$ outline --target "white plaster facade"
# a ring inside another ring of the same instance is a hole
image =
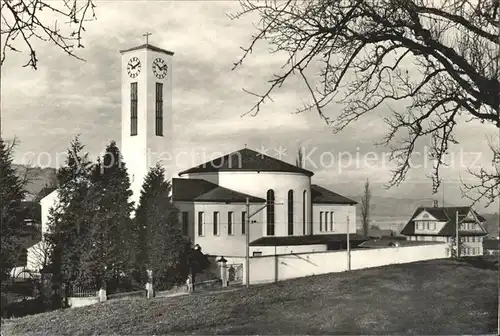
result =
[[[243,193],[266,199],[268,190],[273,190],[275,199],[275,221],[276,225],[275,236],[288,236],[288,194],[291,189],[293,192],[293,203],[294,207],[293,212],[293,235],[304,235],[311,234],[312,211],[311,210],[311,178],[303,174],[290,172],[226,171],[209,173],[192,173],[183,175],[181,177],[203,179],[221,186],[230,189]],[[265,235],[266,226],[261,227],[263,235]],[[263,211],[264,216],[262,220],[266,221],[266,211]],[[304,209],[305,211],[305,221],[304,218]]]
[[[339,205],[335,204],[327,204],[315,203],[312,208],[313,216],[313,234],[343,234],[348,232],[354,234],[356,233],[356,205],[343,204]]]
[[[137,204],[144,179],[150,167],[154,166],[158,161],[165,162],[170,160],[172,156],[172,141],[171,137],[172,121],[172,59],[173,53],[162,49],[150,46],[144,46],[121,51],[121,84],[121,97],[122,116],[121,125],[121,152],[129,174],[133,193],[132,200]],[[162,94],[162,127],[163,131],[162,135],[156,135],[156,83],[161,83],[163,87]],[[131,83],[137,83],[137,135],[131,135]],[[166,76],[158,79],[153,72],[153,61],[158,58],[162,59],[168,68]],[[139,74],[133,78],[128,73],[127,66],[132,58],[138,58],[141,64]],[[171,171],[167,168],[167,174]]]

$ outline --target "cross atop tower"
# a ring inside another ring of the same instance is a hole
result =
[[[146,46],[148,43],[148,38],[151,34],[152,36],[152,33],[147,32],[144,34],[142,35],[146,37]]]

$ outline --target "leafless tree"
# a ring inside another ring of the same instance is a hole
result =
[[[481,199],[485,199],[492,203],[500,198],[500,138],[491,137],[489,140],[489,147],[492,153],[492,169],[488,169],[484,167],[480,168],[479,171],[468,169],[469,174],[476,178],[477,183],[468,183],[462,182],[462,195],[475,203]]]
[[[34,44],[35,39],[53,43],[69,55],[81,60],[75,53],[75,48],[82,48],[82,34],[85,30],[84,23],[95,19],[95,3],[91,0],[4,0],[1,4],[1,54],[0,65],[4,64],[7,52],[12,51],[16,52],[29,51],[29,59],[25,65],[37,70],[38,60]]]
[[[303,147],[299,147],[297,154],[296,162],[296,166],[300,168],[304,168],[303,155]]]
[[[363,229],[363,233],[365,237],[367,237],[369,228],[370,216],[371,195],[371,191],[370,187],[369,180],[367,179],[364,186],[364,192],[361,201],[361,220]]]
[[[500,128],[499,110],[500,98],[500,42],[499,35],[500,17],[500,0],[314,0],[265,1],[241,0],[242,11],[230,17],[235,18],[257,14],[260,19],[250,45],[243,49],[243,56],[233,66],[237,69],[250,54],[258,41],[267,41],[272,47],[271,53],[289,55],[280,72],[270,80],[267,90],[257,96],[258,102],[248,113],[255,115],[270,95],[292,76],[300,76],[311,93],[312,101],[298,112],[314,109],[338,133],[350,124],[366,114],[384,108],[394,102],[405,103],[406,110],[392,111],[392,116],[385,119],[389,129],[386,135],[379,144],[391,149],[391,159],[397,166],[387,187],[399,185],[405,178],[411,166],[411,158],[417,144],[423,141],[430,142],[430,156],[434,163],[431,172],[433,192],[437,192],[441,182],[440,169],[447,164],[447,156],[450,146],[457,143],[453,135],[457,123],[474,119]],[[326,112],[326,107],[333,101],[345,107]],[[316,68],[320,69],[316,77],[309,74]],[[498,184],[498,174],[492,178]]]

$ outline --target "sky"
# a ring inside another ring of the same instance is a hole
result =
[[[339,193],[349,196],[361,195],[364,181],[370,179],[373,195],[380,196],[427,199],[443,197],[431,195],[430,164],[423,168],[414,168],[399,188],[383,189],[390,178],[390,163],[382,162],[387,148],[377,147],[373,143],[381,140],[388,128],[380,118],[390,110],[387,106],[361,119],[336,135],[314,111],[298,114],[293,113],[310,99],[303,84],[294,80],[273,95],[273,102],[267,102],[257,116],[245,115],[257,100],[242,89],[260,93],[267,88],[266,83],[282,64],[283,57],[269,54],[269,46],[260,43],[242,67],[232,71],[233,64],[243,55],[240,47],[249,45],[258,18],[249,16],[238,20],[230,20],[227,15],[236,13],[240,7],[236,1],[96,1],[97,20],[87,24],[83,39],[84,48],[76,51],[85,62],[69,57],[54,46],[43,42],[35,43],[40,67],[36,70],[21,67],[27,60],[27,53],[9,53],[1,71],[2,134],[7,139],[16,137],[19,141],[15,155],[15,163],[55,167],[63,163],[65,152],[71,139],[79,134],[92,158],[97,157],[112,139],[120,143],[120,51],[145,43],[144,32],[151,32],[149,43],[174,52],[172,106],[172,142],[176,151],[193,153],[191,157],[177,162],[176,173],[214,158],[217,153],[228,153],[246,147],[261,150],[294,164],[298,146],[304,146],[307,157],[306,168],[314,171],[313,183],[322,184]],[[479,123],[460,123],[456,129],[456,139],[461,143],[452,148],[455,162],[443,170],[446,200],[457,205],[468,204],[460,195],[459,179],[470,179],[465,167],[490,165],[491,158],[487,145],[487,134],[492,134],[496,129]],[[343,107],[332,103],[326,111],[329,116],[336,116]],[[377,158],[368,163],[355,157],[363,157],[367,154]],[[491,206],[488,211],[498,211],[498,206]],[[48,23],[54,20],[47,16]],[[390,108],[405,108],[395,105]]]

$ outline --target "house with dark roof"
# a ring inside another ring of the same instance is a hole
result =
[[[248,148],[244,148],[178,173],[180,177],[172,180],[172,198],[181,211],[181,220],[183,232],[203,248],[206,253],[231,257],[244,256],[246,252],[246,201],[252,215],[249,225],[250,246],[256,246],[254,242],[262,242],[267,239],[267,245],[274,244],[281,246],[298,245],[298,237],[323,236],[344,236],[348,231],[355,235],[355,208],[356,202],[319,185],[311,183],[312,172]],[[300,245],[318,245],[317,241],[309,238],[304,240]],[[319,245],[327,247],[328,243],[324,242]]]
[[[484,225],[484,218],[476,213],[470,206],[452,207],[438,207],[436,203],[433,207],[418,207],[409,221],[401,231],[402,235],[406,236],[409,241],[441,241],[449,244],[448,253],[451,254],[451,249],[455,249],[457,236],[458,236],[460,251],[460,256],[474,256],[483,254],[483,239],[488,233]]]

